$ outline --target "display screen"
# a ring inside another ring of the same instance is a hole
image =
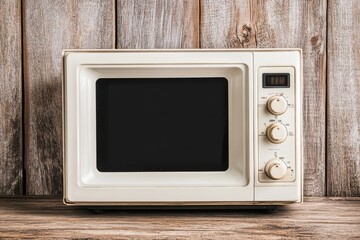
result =
[[[229,144],[228,139],[228,80],[219,76],[214,78],[136,78],[98,79],[96,83],[96,111],[97,169],[101,172],[132,172],[177,171],[224,171],[228,169]]]
[[[263,76],[263,87],[266,88],[289,88],[290,86],[290,77],[289,73],[264,73]]]

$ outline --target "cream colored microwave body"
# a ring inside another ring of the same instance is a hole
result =
[[[63,55],[63,83],[64,203],[77,205],[166,206],[203,205],[276,205],[302,202],[302,114],[301,110],[302,56],[300,49],[196,49],[190,50],[64,50]]]

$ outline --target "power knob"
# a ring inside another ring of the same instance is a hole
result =
[[[273,143],[278,144],[279,144],[285,141],[287,137],[288,133],[287,134],[287,129],[284,124],[280,123],[274,123],[269,126],[268,126],[266,131],[268,139]]]
[[[270,178],[276,180],[282,179],[287,173],[287,166],[285,162],[284,161],[277,158],[275,158],[271,160],[267,162],[267,163],[265,166],[265,174]]]
[[[282,96],[273,96],[269,98],[267,102],[267,107],[269,112],[275,115],[280,115],[282,114],[287,110],[288,104],[287,100]]]

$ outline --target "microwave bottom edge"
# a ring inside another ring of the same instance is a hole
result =
[[[79,206],[91,208],[118,209],[228,209],[264,209],[283,206],[292,204],[301,203],[303,202],[303,198],[297,201],[232,201],[200,202],[71,202],[64,198],[63,199],[63,203],[68,206]]]

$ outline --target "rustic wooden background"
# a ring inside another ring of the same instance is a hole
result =
[[[356,0],[314,0],[302,1],[280,0],[259,1],[237,0],[116,0],[0,0],[0,191],[0,195],[60,195],[62,191],[61,104],[61,50],[65,48],[235,48],[262,47],[298,47],[304,50],[304,134],[305,196],[360,196],[360,43],[358,39],[360,32],[360,2]]]

